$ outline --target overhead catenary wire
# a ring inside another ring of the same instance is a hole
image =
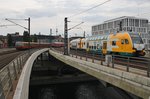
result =
[[[85,22],[82,22],[68,29],[69,30],[73,29],[78,26],[84,23]]]
[[[29,29],[25,27],[12,21],[11,20],[6,18],[5,20],[9,21],[10,22],[23,28],[28,30]]]
[[[104,2],[97,5],[86,10],[80,12],[68,17],[69,18],[71,18],[84,13],[95,8],[100,6],[112,0],[108,0]]]

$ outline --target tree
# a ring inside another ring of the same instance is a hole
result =
[[[29,35],[28,31],[24,31],[23,36],[23,41],[25,42],[29,42]]]
[[[8,47],[12,47],[13,43],[12,41],[12,37],[11,34],[7,34],[7,39]]]
[[[33,42],[37,42],[37,35],[35,33],[33,37]]]

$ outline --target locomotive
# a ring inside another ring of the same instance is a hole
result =
[[[120,33],[106,35],[92,36],[86,38],[80,39],[80,38],[70,41],[70,49],[84,50],[87,51],[94,51],[104,55],[108,54],[112,54],[126,56],[144,56],[145,54],[145,50],[144,52],[145,46],[139,34],[126,32],[118,32]]]

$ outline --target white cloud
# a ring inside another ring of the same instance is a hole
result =
[[[89,34],[91,33],[91,26],[97,24],[101,23],[106,20],[122,16],[135,16],[140,15],[140,17],[149,18],[150,16],[150,0],[112,0],[96,8],[77,16],[73,17],[69,17],[75,14],[83,11],[101,3],[107,0],[55,0],[1,0],[0,13],[0,19],[11,18],[18,18],[16,19],[32,17],[31,18],[31,34],[37,33],[37,35],[40,31],[42,34],[49,34],[49,29],[52,28],[54,33],[56,28],[58,28],[58,30],[59,34],[63,34],[64,30],[64,18],[69,16],[68,21],[72,21],[68,23],[68,27],[72,27],[78,24],[82,21],[85,23],[80,26],[83,29],[74,29],[70,31],[69,30],[69,35],[73,35],[77,32],[77,35],[81,35],[84,30]],[[0,29],[0,35],[4,33],[5,35],[8,33],[12,33],[18,31],[23,34],[24,29],[18,26],[13,27],[1,28]],[[11,23],[5,21],[0,20],[0,25],[5,24],[9,24]],[[17,21],[18,23],[27,27],[27,22],[21,22]]]

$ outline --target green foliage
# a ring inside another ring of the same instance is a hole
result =
[[[12,47],[13,43],[12,41],[12,37],[11,34],[7,34],[7,37],[8,47]]]
[[[37,37],[35,33],[32,39],[34,41],[32,42],[37,42]]]
[[[23,41],[25,42],[29,42],[29,35],[28,31],[24,31],[23,36]]]

